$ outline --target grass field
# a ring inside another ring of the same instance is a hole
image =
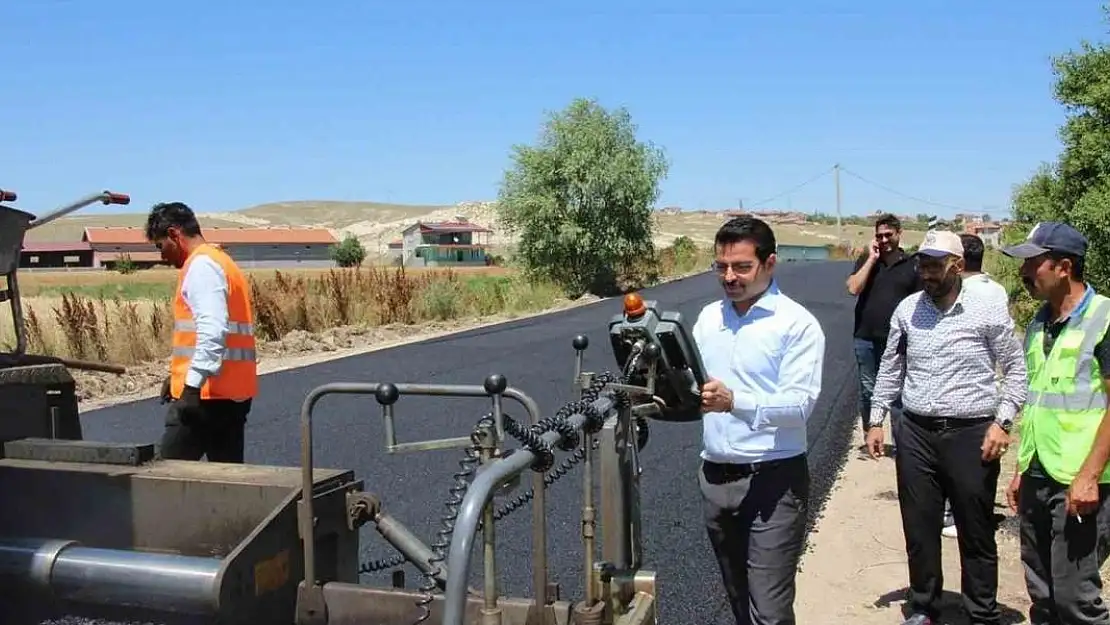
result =
[[[248,270],[257,336],[262,341],[281,339],[293,331],[318,332],[345,326],[366,327],[466,319],[534,312],[554,307],[563,298],[561,290],[546,280],[529,280],[508,268],[406,269],[372,266],[359,269]],[[32,272],[19,275],[24,304],[28,349],[32,353],[133,364],[164,358],[169,351],[172,316],[170,302],[178,273],[171,269],[154,269],[124,275],[113,272]],[[677,257],[672,249],[662,252],[653,273],[660,279],[687,273],[709,262],[705,249]],[[16,338],[7,306],[0,309],[0,346],[12,346]],[[624,277],[633,284],[656,279],[649,275]]]
[[[59,297],[63,294],[74,294],[92,298],[120,299],[129,300],[170,297],[175,289],[178,272],[171,268],[157,268],[128,274],[107,271],[53,272],[43,271],[19,273],[20,292],[26,297]],[[500,276],[512,273],[511,269],[500,267],[466,267],[451,270],[458,275]],[[331,269],[283,269],[281,273],[311,279],[327,275]],[[263,279],[274,276],[275,269],[244,269],[245,273],[257,279]],[[411,275],[436,271],[429,268],[409,268],[404,271]]]

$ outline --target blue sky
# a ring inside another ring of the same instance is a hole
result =
[[[833,211],[836,199],[831,172],[792,193],[783,193],[840,163],[848,171],[840,176],[845,213],[885,210],[950,214],[961,209],[1005,214],[1012,186],[1059,151],[1057,130],[1065,112],[1053,101],[1050,57],[1107,32],[1097,0],[938,1],[806,0],[772,2],[639,0],[530,2],[241,1],[141,2],[134,0],[6,0],[0,10],[3,89],[0,93],[0,187],[18,190],[21,207],[36,213],[103,187],[131,193],[135,211],[158,201],[183,200],[202,211],[231,210],[283,199],[366,200],[432,204],[494,199],[513,144],[534,142],[546,114],[581,96],[629,109],[642,137],[663,146],[672,164],[658,204],[713,209],[737,206]],[[935,207],[902,195],[944,204]]]

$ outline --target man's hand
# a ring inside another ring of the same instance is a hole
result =
[[[879,257],[881,248],[878,239],[873,238],[870,243],[869,250],[869,258],[872,260],[877,260]]]
[[[163,383],[160,395],[162,405],[168,403],[172,400],[171,385],[171,379],[168,375]]]
[[[201,414],[201,402],[200,389],[195,387],[185,386],[181,396],[177,403],[176,408],[182,423],[187,425],[189,421],[199,418]]]
[[[703,412],[728,412],[732,410],[733,402],[733,392],[720,381],[711,377],[703,386],[701,392],[701,406]]]
[[[1074,515],[1093,514],[1097,509],[1099,501],[1099,490],[1097,480],[1081,472],[1073,480],[1067,491],[1067,514]]]
[[[883,454],[884,449],[885,433],[883,427],[879,425],[877,426],[870,426],[865,437],[865,446],[868,452],[873,459],[879,459]]]
[[[1002,456],[1006,451],[1010,442],[1010,436],[996,423],[992,423],[988,429],[981,446],[982,455],[981,457],[984,462],[992,462]]]
[[[1006,498],[1010,508],[1015,513],[1017,513],[1021,481],[1021,476],[1020,472],[1016,472],[1008,485],[1006,489]]]

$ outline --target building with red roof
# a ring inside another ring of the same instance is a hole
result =
[[[328,229],[300,227],[253,227],[231,228],[206,227],[202,230],[205,241],[223,248],[241,267],[331,267],[335,264],[331,257],[331,248],[340,242]],[[93,250],[93,266],[110,268],[123,257],[140,266],[161,264],[161,256],[157,249],[145,239],[144,229],[139,227],[87,227],[81,240]]]
[[[448,267],[453,266],[480,266],[489,264],[488,244],[488,235],[492,234],[492,230],[470,222],[463,217],[457,217],[454,221],[436,222],[418,222],[402,230],[401,262],[406,266]]]

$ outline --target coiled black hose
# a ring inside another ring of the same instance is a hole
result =
[[[592,406],[605,387],[613,383],[626,383],[630,375],[626,372],[618,378],[608,371],[595,375],[589,387],[583,390],[581,398],[563,405],[553,416],[544,419],[529,428],[525,428],[509,415],[503,413],[502,418],[505,431],[536,456],[531,466],[533,471],[544,473],[544,486],[551,486],[585,458],[579,433],[568,421],[574,414],[582,414],[585,418],[582,428],[587,434],[596,434],[604,425],[605,415]],[[487,414],[480,419],[471,435],[475,446],[464,449],[464,457],[459,463],[463,470],[454,474],[455,481],[446,504],[447,511],[441,518],[441,528],[437,533],[437,540],[431,545],[433,566],[446,558],[459,510],[478,462],[479,432],[484,428],[493,427],[493,414]],[[434,576],[427,573],[425,583],[418,589],[423,594],[417,602],[422,612],[415,623],[419,625],[430,617],[429,605],[434,601],[433,592],[437,587]],[[500,520],[534,499],[534,489],[530,489],[494,511],[494,520]],[[552,471],[554,456],[552,446],[541,438],[547,431],[557,431],[562,438],[556,445],[561,451],[574,451]],[[642,450],[650,439],[647,418],[637,415],[635,419],[638,450]],[[613,391],[615,407],[620,408],[629,405],[629,397],[624,391]],[[398,565],[406,561],[402,555]],[[395,560],[391,558],[373,564]],[[378,570],[392,567],[382,566]]]

